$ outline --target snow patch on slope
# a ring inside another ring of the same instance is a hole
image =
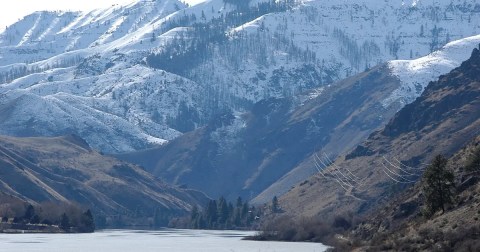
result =
[[[474,48],[478,47],[480,43],[480,35],[478,35],[448,43],[440,50],[421,58],[413,60],[400,60],[390,61],[388,64],[392,74],[400,79],[402,86],[394,92],[381,103],[386,107],[397,101],[401,102],[404,105],[411,103],[419,96],[430,82],[437,80],[440,75],[446,74],[455,68],[459,67],[461,63],[469,58]]]

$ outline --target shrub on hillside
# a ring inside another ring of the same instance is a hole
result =
[[[474,151],[469,157],[467,160],[465,168],[468,171],[480,171],[480,146],[477,146]]]
[[[264,223],[263,224],[260,232],[252,239],[261,240],[297,241],[303,241],[320,242],[330,244],[336,243],[335,235],[343,233],[349,229],[352,225],[352,219],[348,216],[338,216],[331,220],[323,220],[318,217],[312,217],[297,219],[293,219],[288,216],[282,215]]]

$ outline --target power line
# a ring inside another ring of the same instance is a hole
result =
[[[323,154],[326,158],[324,159],[325,163],[328,163],[330,167],[332,164],[334,168],[333,171],[336,171],[334,172],[339,173],[345,178],[348,185],[354,188],[354,187],[350,181],[351,180],[352,180],[354,184],[356,181],[346,176],[341,172],[341,168],[333,163],[326,155],[324,152]]]
[[[343,185],[346,185],[343,181],[339,180],[336,178],[335,177],[339,177],[337,176],[334,177],[334,176],[332,172],[330,171],[328,171],[334,180],[346,191],[348,191],[348,189]],[[322,162],[324,161],[320,159],[316,153],[315,152],[314,159],[316,164],[318,165],[316,158],[318,158],[318,161],[322,163],[324,166],[323,170],[327,167],[329,166]],[[324,176],[327,180],[328,178],[321,172],[320,172],[322,176]],[[319,170],[318,166],[317,169]]]
[[[329,163],[335,167],[336,168],[340,170],[342,169],[332,161],[325,152],[323,154],[328,162],[329,159],[330,162]],[[354,174],[349,171],[349,169],[346,169],[347,171],[355,177],[357,178],[357,179],[350,177],[349,179],[357,183],[360,183],[356,180],[360,180],[360,178],[356,177]],[[344,176],[342,172],[342,174],[345,178],[345,174]]]
[[[402,183],[408,184],[413,183],[415,183],[415,181],[412,181],[392,171],[382,162],[381,163],[384,168],[385,168],[384,171],[386,174],[385,170],[389,171],[392,174],[399,177],[403,180],[406,180],[404,181],[400,181],[387,174],[390,178],[397,182]]]
[[[417,168],[405,165],[405,164],[400,161],[395,157],[393,157],[395,161],[401,165],[402,166],[408,169],[413,170],[424,170],[424,167],[421,167]],[[424,164],[428,166],[430,164]]]
[[[383,158],[387,163],[396,168],[399,170],[400,170],[408,175],[413,176],[418,176],[418,174],[415,174],[408,172],[400,167],[392,163],[383,156]]]

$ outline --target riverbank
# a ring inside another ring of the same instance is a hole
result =
[[[58,226],[57,225],[35,224],[30,224],[8,223],[0,223],[0,233],[13,234],[34,233],[66,233],[66,231],[62,229]]]

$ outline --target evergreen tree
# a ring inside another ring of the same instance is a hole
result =
[[[65,231],[69,231],[70,225],[70,221],[67,215],[65,214],[67,213],[63,213],[61,217],[61,219],[59,227]]]
[[[278,199],[277,196],[274,196],[272,200],[271,210],[275,213],[279,211]]]
[[[241,210],[240,208],[236,208],[234,211],[233,224],[237,227],[241,226],[242,223],[240,222],[242,221],[241,216]]]
[[[152,32],[151,42],[152,42],[156,41],[156,37],[155,32]]]
[[[217,204],[215,200],[210,200],[207,207],[206,216],[207,227],[210,228],[215,227],[218,217],[217,208]]]
[[[79,231],[82,232],[87,232],[89,233],[94,232],[95,228],[95,225],[93,216],[90,210],[87,210],[87,211],[83,213],[81,217]]]
[[[218,207],[217,206],[218,212],[218,223],[221,224],[225,224],[228,218],[228,212],[229,214],[228,207],[228,206],[225,198],[223,197],[222,196],[219,200]]]
[[[242,219],[247,218],[249,210],[249,206],[247,202],[245,202],[242,207],[242,209],[241,213]]]
[[[237,198],[236,205],[237,208],[241,208],[243,204],[242,198],[240,196]]]
[[[198,220],[200,216],[197,206],[194,206],[191,213],[190,218],[190,226],[191,224],[192,228],[196,229],[200,228],[198,226]]]
[[[454,188],[454,176],[452,172],[446,169],[447,161],[448,161],[443,155],[437,155],[434,159],[431,165],[428,166],[423,176],[423,191],[425,199],[425,213],[427,217],[431,216],[437,211],[441,209],[443,214],[445,211],[445,205],[453,202],[453,195],[452,191]]]
[[[30,222],[34,216],[35,214],[35,210],[34,208],[31,204],[27,206],[25,213],[23,217],[23,218],[27,223],[31,223]]]
[[[232,203],[230,201],[228,204],[228,220],[231,221],[233,219],[234,213],[235,208],[234,207]]]
[[[205,220],[203,216],[204,215],[199,215],[196,221],[195,225],[197,229],[203,229],[207,228]]]

